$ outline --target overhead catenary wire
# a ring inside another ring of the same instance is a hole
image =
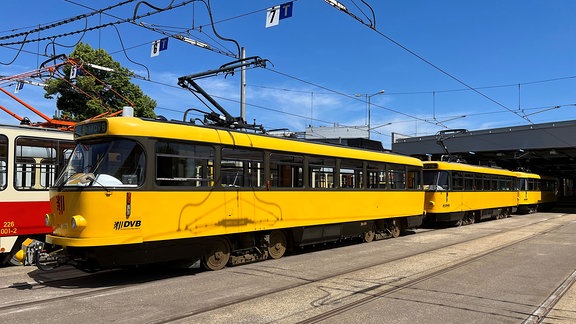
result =
[[[30,34],[36,33],[57,27],[67,24],[96,15],[101,13],[124,5],[131,2],[136,0],[127,0],[105,8],[92,12],[63,19],[56,22],[52,23],[36,28],[23,32],[8,35],[4,36],[0,36],[0,40],[10,39],[22,36],[26,36]]]
[[[499,110],[490,112],[474,113],[467,113],[458,115],[434,116],[430,119],[413,116],[409,114],[401,113],[411,119],[407,121],[397,121],[393,123],[412,122],[416,120],[422,121],[432,125],[439,126],[443,128],[449,128],[443,123],[461,118],[484,115],[489,115],[497,113],[507,113],[507,111]],[[561,77],[539,80],[522,82],[513,84],[493,85],[479,87],[479,89],[487,89],[509,87],[514,87],[518,85],[526,85],[537,84],[575,79],[576,76]],[[522,111],[526,116],[530,116],[565,107],[576,106],[576,104],[568,103],[570,104],[559,104],[541,107],[525,107]],[[430,91],[398,92],[387,92],[386,95],[402,95],[425,94],[444,93],[466,91],[472,91],[468,88],[462,88],[458,89],[442,89]],[[285,76],[327,91],[323,94],[334,94],[339,95],[356,100],[362,100],[357,97],[324,87],[302,79],[284,74]],[[276,90],[298,92],[305,92],[309,93],[310,91],[295,90],[284,88],[276,88],[268,86],[256,85],[248,85],[251,86]],[[383,109],[396,113],[398,110],[372,103],[372,107]],[[535,112],[528,113],[530,110]]]
[[[396,110],[385,107],[381,107],[381,108],[392,111],[393,112],[405,115],[412,118],[420,120],[426,122],[431,122],[427,120],[420,118],[416,116],[412,116]],[[205,1],[199,1],[204,3],[207,7],[209,11],[209,15],[210,13],[210,8],[209,3],[203,2]],[[211,24],[213,27],[214,22],[212,16],[211,19]],[[338,93],[338,92],[334,90],[329,90],[332,92]],[[432,124],[439,125],[437,121]],[[134,17],[136,17],[136,9],[135,12]],[[227,40],[229,39],[222,38],[222,39]],[[216,33],[216,31],[214,28],[214,32]],[[355,98],[353,99],[360,100],[356,98]],[[446,126],[442,125],[440,125],[444,127]],[[154,9],[158,9],[160,8],[156,8]],[[374,20],[375,22],[375,18],[374,16]],[[216,35],[220,37],[220,36],[216,34]],[[377,106],[379,105],[375,105],[373,106]]]
[[[422,56],[411,50],[407,47],[389,36],[378,30],[375,26],[368,24],[358,17],[350,12],[346,7],[336,0],[323,0],[333,7],[345,13],[365,26],[372,30],[392,43],[435,69],[445,75],[493,103],[518,117],[519,117],[526,121],[532,125],[536,124],[525,114],[520,110],[515,110],[508,107],[487,95],[445,70],[436,65]],[[547,133],[559,141],[571,145],[567,141],[547,131]]]
[[[0,43],[0,46],[4,46],[19,45],[28,43],[37,42],[59,38],[64,37],[95,30],[100,29],[114,25],[122,24],[131,22],[131,21],[156,14],[163,11],[157,11],[153,12],[149,12],[135,17],[125,18],[116,21],[98,25],[82,29],[54,35],[42,37],[38,37],[33,39],[27,39],[19,41],[9,42]],[[170,9],[172,9],[186,5],[192,2],[198,0],[186,0],[178,4],[171,6]]]
[[[372,24],[368,24],[358,17],[350,12],[347,8],[335,0],[324,0],[332,6],[345,13],[349,16],[360,22],[363,25],[369,28],[392,43],[425,63],[438,71],[471,90],[502,108],[527,121],[531,124],[534,124],[528,117],[521,114],[517,111],[510,108],[485,94],[462,80],[451,73],[443,69],[430,61],[389,36],[380,31],[374,26]]]
[[[210,9],[209,2],[207,3],[204,1],[200,1],[202,2],[206,5],[209,11],[209,15],[210,13]],[[119,23],[127,21],[124,18],[124,20],[117,18],[120,19],[116,22],[114,23]],[[211,15],[211,25],[213,28],[214,23],[215,23]],[[137,17],[136,15],[137,9],[136,7],[134,14],[134,17],[132,18],[136,19]],[[99,11],[94,11],[94,13],[100,12],[104,12],[101,10]],[[104,24],[103,27],[106,26],[110,25],[108,24]],[[91,29],[85,29],[84,32],[87,30],[93,30]],[[158,10],[161,8],[153,8]],[[395,112],[403,114],[402,113],[398,111]],[[135,62],[131,61],[129,58],[127,59],[134,63]],[[214,28],[214,32],[216,33],[216,31]],[[337,92],[333,90],[332,90],[332,92]],[[73,2],[69,0],[68,0],[66,1]],[[229,39],[224,39],[224,38],[222,39],[227,40]],[[65,35],[69,35],[69,32],[68,34]],[[217,35],[217,36],[221,37],[218,35]],[[236,45],[238,45],[237,42]],[[124,50],[123,50],[124,52],[126,51]]]
[[[413,116],[409,114],[406,114],[406,117],[429,123],[429,120],[426,120],[426,118],[422,118],[417,116]],[[391,109],[393,110],[388,109],[388,107],[384,107],[383,109],[395,112],[396,109]],[[376,104],[372,104],[374,107],[381,108],[380,106]],[[334,93],[339,94],[339,92],[330,90],[330,92]],[[310,117],[308,117],[300,116],[303,118],[310,119]],[[360,100],[362,99],[354,98],[352,99],[356,100]],[[214,23],[218,23],[219,21],[214,21]],[[468,88],[467,88],[464,90],[472,90]],[[220,21],[225,21],[226,20],[222,20]],[[482,89],[480,88],[475,88],[478,89]],[[453,90],[456,91],[460,91],[458,90]],[[284,112],[279,111],[282,113]],[[125,49],[122,50],[125,51]],[[258,12],[260,11],[255,11]],[[148,44],[150,43],[145,43]],[[153,80],[148,80],[151,81]],[[449,91],[451,90],[446,90]]]
[[[186,42],[182,37],[178,37],[179,35],[162,29],[162,27],[140,21],[140,22],[135,21],[143,17],[141,16],[136,17],[136,12],[134,15],[133,20],[129,22],[139,27],[147,29],[163,35],[169,37],[177,39]],[[211,8],[208,0],[208,4],[204,0],[191,0],[184,3],[187,4],[196,2],[200,2],[204,3],[207,8],[210,17],[211,23],[206,25],[201,26],[197,29],[201,32],[203,28],[207,26],[211,26],[214,33],[217,37],[223,40],[235,42],[235,40],[230,39],[222,37],[218,34],[215,28],[216,24],[225,20],[218,21],[214,21],[211,12]],[[204,48],[218,53],[224,55],[232,57],[239,58],[239,51],[237,55],[228,50],[223,50],[210,46]],[[77,3],[71,0],[65,0],[73,4],[92,10],[96,10],[86,5]],[[182,31],[179,33],[185,33],[189,34],[189,31],[193,29],[187,28],[180,28]],[[106,15],[115,19],[124,19],[117,16],[113,15],[109,13],[103,13]],[[178,7],[176,6],[170,6],[169,10]],[[234,44],[239,48],[239,43]],[[165,8],[166,10],[169,8]]]
[[[364,102],[363,100],[352,95],[346,94],[342,92],[325,87],[302,79],[277,70],[266,67],[265,69],[280,75],[296,80],[300,82],[308,84],[342,96],[347,97],[351,99]],[[382,106],[377,106],[388,111],[418,120],[425,122],[430,122],[422,118],[415,116],[393,109]]]

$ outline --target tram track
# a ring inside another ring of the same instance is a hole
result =
[[[44,306],[51,304],[82,298],[96,296],[101,294],[118,290],[125,288],[126,287],[117,286],[115,287],[110,287],[97,289],[74,294],[55,297],[49,299],[26,301],[28,302],[21,302],[14,304],[0,307],[0,312],[4,313],[8,313],[12,311],[21,311],[27,308],[32,307],[36,308]]]
[[[389,295],[412,287],[423,282],[458,269],[488,256],[554,231],[565,225],[561,224],[507,243],[496,248],[484,251],[442,268],[415,276],[411,279],[402,278],[394,282],[391,288],[383,288],[385,284],[363,288],[350,294],[364,297],[345,303],[345,299],[338,301],[344,304],[336,308],[312,316],[305,319],[297,320],[298,323],[316,323],[330,319],[336,316]],[[493,235],[503,233],[491,233],[469,241],[459,242],[432,249],[422,251],[418,253],[389,260],[385,262],[369,265],[364,264],[360,266],[351,268],[344,272],[323,276],[318,278],[282,287],[278,289],[267,291],[267,297],[290,290],[303,288],[309,285],[317,285],[335,278],[349,276],[370,267],[381,266],[424,255],[439,250],[457,247],[463,244],[469,244],[473,241],[480,240]],[[230,300],[220,304],[197,309],[193,311],[168,317],[150,322],[156,324],[176,322],[191,320],[196,316],[224,309],[259,300],[262,296],[248,296]],[[539,225],[550,220],[546,220],[524,225],[514,229],[514,231],[521,231],[528,227]],[[555,219],[564,217],[570,214],[564,214]]]
[[[535,324],[544,323],[546,320],[548,315],[559,301],[570,288],[576,281],[576,269],[570,276],[559,285],[541,305],[537,307],[523,323],[524,324]]]
[[[5,291],[6,293],[15,289],[20,290],[26,290],[43,289],[47,287],[57,287],[64,288],[68,290],[77,289],[88,289],[81,292],[77,292],[65,295],[19,302],[12,304],[0,306],[0,313],[6,313],[12,311],[21,311],[29,307],[37,308],[65,301],[91,297],[118,292],[128,288],[139,286],[146,282],[174,277],[180,275],[190,274],[190,271],[185,269],[181,271],[174,272],[166,269],[161,273],[152,273],[148,271],[120,269],[87,274],[80,274],[70,277],[44,280],[32,283],[26,282],[17,282],[5,287],[0,287],[0,292]],[[102,287],[103,283],[110,285],[106,287]]]
[[[46,287],[78,287],[89,290],[70,294],[20,302],[0,307],[0,313],[9,313],[29,308],[48,307],[52,304],[116,293],[138,286],[142,288],[143,283],[174,277],[174,273],[155,274],[144,279],[145,275],[140,276],[126,270],[117,270],[67,278],[62,278],[31,283],[18,283],[0,289],[7,291],[11,289],[40,289]],[[461,260],[450,265],[427,272],[401,278],[393,282],[366,287],[350,293],[355,297],[353,301],[347,302],[347,298],[342,299],[337,307],[301,320],[302,323],[311,323],[326,320],[391,294],[411,287],[422,282],[464,266],[489,255],[553,231],[564,225],[548,226],[548,228],[509,242],[496,248],[490,249]],[[341,272],[333,273],[311,279],[288,273],[282,274],[288,277],[292,275],[297,279],[302,281],[277,288],[266,290],[265,295],[270,296],[292,290],[300,289],[319,284],[344,277],[352,277],[357,272],[372,267],[391,265],[412,258],[416,258],[438,250],[457,249],[463,245],[476,241],[486,239],[492,236],[506,234],[502,230],[484,235],[477,236],[473,239],[444,245],[436,248],[425,249],[416,253],[369,264],[365,263],[357,266],[353,266]],[[171,315],[145,322],[158,323],[165,323],[192,320],[196,317],[247,303],[256,303],[263,295],[259,294],[228,299],[223,302],[178,314],[171,313]],[[273,268],[266,267],[266,262],[254,264],[254,268],[244,266],[228,269],[246,276],[257,270],[261,275],[268,268],[270,276],[278,275]],[[532,232],[525,230],[551,220],[547,219],[513,228],[511,232]],[[554,216],[555,221],[570,214]],[[102,282],[114,285],[102,288]],[[189,270],[177,274],[185,275],[190,274]],[[216,273],[222,275],[225,273]]]
[[[79,274],[70,277],[70,276],[62,278],[54,279],[39,280],[32,282],[25,281],[23,282],[15,282],[11,284],[6,286],[0,287],[0,293],[3,291],[8,291],[14,289],[33,289],[41,287],[48,285],[60,285],[65,286],[67,282],[72,282],[76,280],[80,280],[82,278],[88,278],[91,276],[95,276],[96,274],[79,273]],[[34,267],[33,265],[29,267]]]
[[[539,236],[547,234],[562,227],[564,225],[559,225],[555,227],[539,233],[534,234],[525,238],[508,243],[492,250],[486,251],[457,263],[421,276],[396,285],[397,286],[373,293],[363,298],[329,311],[307,319],[297,322],[300,324],[317,323],[326,320],[350,310],[374,301],[375,300],[412,287],[420,283],[451,272],[455,270],[475,262],[490,255],[498,253],[506,249],[533,239]]]

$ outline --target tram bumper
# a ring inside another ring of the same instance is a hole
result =
[[[134,244],[143,243],[143,238],[140,236],[131,235],[110,237],[82,238],[63,237],[54,235],[46,235],[46,242],[55,245],[66,247],[87,247],[102,246],[117,245]]]
[[[433,222],[455,222],[461,220],[465,213],[461,212],[449,212],[447,213],[427,213],[427,217],[428,221]]]

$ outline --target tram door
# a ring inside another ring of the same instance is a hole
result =
[[[241,202],[243,198],[239,189],[244,186],[243,167],[244,163],[242,161],[232,160],[222,160],[221,166],[222,184],[226,189],[223,193],[224,203],[224,222],[222,223],[226,228],[226,232],[234,232],[239,222],[239,211],[241,206]]]
[[[228,189],[224,191],[225,215],[225,223],[227,232],[235,232],[243,230],[254,222],[255,204],[254,188],[262,188],[264,185],[264,169],[263,156],[263,152],[239,149],[222,149],[221,171],[222,185]]]
[[[529,199],[528,184],[528,179],[523,178],[519,178],[518,180],[517,178],[518,199],[519,204],[524,204],[528,203]]]
[[[438,174],[437,184],[436,188],[437,202],[443,213],[444,212],[450,212],[454,208],[453,203],[453,198],[454,192],[452,192],[450,185],[450,176],[449,172],[445,171],[439,171]]]

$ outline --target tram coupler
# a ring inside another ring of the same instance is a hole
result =
[[[32,255],[31,259],[32,263],[36,265],[39,270],[48,271],[64,265],[68,263],[68,259],[63,249],[56,250],[48,253],[43,242],[37,242],[40,244],[34,244],[33,246],[29,246],[27,252],[27,256]]]

